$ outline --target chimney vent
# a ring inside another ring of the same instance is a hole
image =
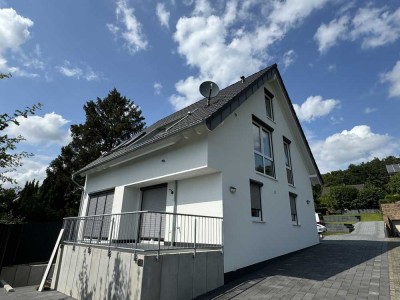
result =
[[[242,83],[246,82],[245,81],[245,76],[241,76],[240,78]]]

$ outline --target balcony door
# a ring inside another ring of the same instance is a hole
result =
[[[92,239],[107,240],[110,228],[111,216],[103,216],[103,215],[112,213],[112,209],[114,196],[114,190],[89,195],[88,205],[87,216],[96,216],[87,219],[85,226],[85,237],[91,237]]]
[[[161,213],[153,213],[145,213],[142,215],[141,222],[140,238],[143,240],[158,240],[160,236],[161,240],[163,240],[165,236],[165,215]],[[147,211],[166,212],[167,185],[165,184],[162,185],[152,186],[141,189],[142,195],[141,211]]]

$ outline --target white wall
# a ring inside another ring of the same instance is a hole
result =
[[[276,96],[273,101],[274,109],[274,122],[266,118],[263,87],[261,88],[209,135],[209,166],[216,169],[222,170],[223,201],[225,257],[225,273],[284,254],[313,245],[319,242],[316,227],[311,186],[307,169],[299,145],[300,140],[294,129],[288,126],[288,113],[284,111],[283,98],[279,98],[279,92],[276,87],[268,86],[268,90]],[[274,129],[272,134],[276,179],[257,173],[254,169],[254,160],[252,122],[252,113]],[[256,180],[263,183],[262,192],[262,204],[263,222],[255,222],[251,216],[250,189],[249,179]],[[291,140],[291,152],[295,186],[291,187],[287,183],[283,144],[283,136]],[[297,209],[300,226],[293,226],[291,220],[289,192],[297,194]],[[236,187],[236,193],[232,194],[229,190],[230,185]],[[291,127],[296,125],[291,121]],[[308,205],[307,200],[312,201]]]

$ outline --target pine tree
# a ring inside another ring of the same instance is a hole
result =
[[[72,141],[66,146],[61,149],[61,154],[51,162],[46,172],[47,175],[40,189],[40,197],[54,212],[54,218],[59,219],[66,215],[73,216],[77,214],[77,210],[79,206],[81,191],[71,180],[72,174],[76,172],[91,162],[112,149],[120,143],[130,138],[135,134],[143,129],[145,125],[141,109],[130,100],[123,96],[114,88],[104,99],[97,98],[97,101],[88,101],[84,106],[86,117],[85,123],[71,126]],[[84,178],[75,178],[82,186],[84,183]]]

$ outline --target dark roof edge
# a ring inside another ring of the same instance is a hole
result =
[[[268,81],[274,75],[273,70],[277,70],[277,64],[273,64],[265,69],[265,71],[261,74],[260,74],[256,80],[240,92],[230,100],[211,115],[206,119],[206,124],[209,129],[212,130],[214,129],[226,119],[234,110],[241,105],[255,92]],[[270,93],[272,97],[274,96]]]
[[[100,166],[112,161],[118,158],[122,157],[142,148],[143,148],[153,143],[155,141],[149,140],[148,141],[140,145],[136,148],[129,149],[128,151],[122,152],[121,153],[109,158],[104,161],[98,162],[97,164],[91,165],[90,166],[90,167],[87,166],[79,170],[72,174],[74,177],[81,174]],[[181,133],[182,133],[182,131],[178,131],[174,132],[172,131],[170,135],[165,136],[162,140],[164,140],[164,138],[171,138]],[[186,130],[202,124],[204,122],[197,122],[186,128],[184,129]]]
[[[288,101],[289,107],[295,120],[297,126],[299,130],[307,149],[308,153],[310,156],[312,160],[312,162],[317,172],[317,176],[318,176],[321,183],[322,184],[324,183],[323,179],[315,160],[308,142],[305,135],[295,111],[291,100],[284,84],[278,68],[275,68],[276,73],[280,84],[286,97]]]

